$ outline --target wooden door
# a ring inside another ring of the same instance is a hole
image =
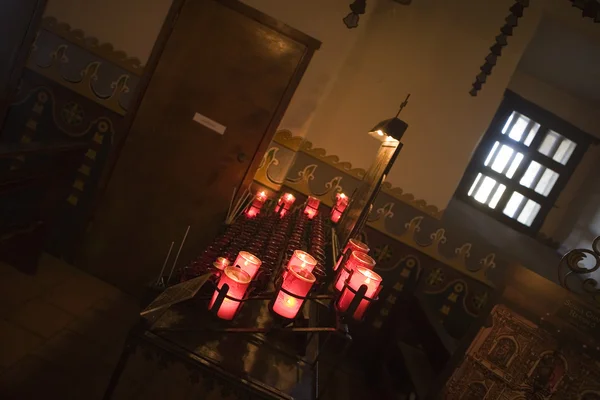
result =
[[[250,181],[314,49],[305,43],[312,40],[236,1],[202,0],[187,0],[184,4],[152,77],[96,215],[84,249],[83,264],[89,270],[113,282],[134,290],[157,274],[171,241],[180,241],[187,226],[192,226],[188,240],[180,259],[185,262],[198,255],[223,222],[234,187]],[[226,128],[222,134],[194,120],[209,120]]]
[[[2,123],[12,93],[16,88],[21,75],[21,71],[33,42],[47,0],[1,0],[0,6],[0,119]]]

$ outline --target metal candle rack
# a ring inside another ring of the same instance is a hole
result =
[[[258,291],[251,288],[241,300],[228,295],[229,286],[225,283],[219,289],[216,280],[211,280],[212,285],[207,287],[204,295],[198,295],[195,300],[205,307],[211,299],[216,290],[217,296],[211,308],[211,313],[215,315],[225,299],[240,303],[233,320],[247,307],[251,308],[260,306],[260,302],[270,301],[269,308],[270,323],[265,327],[255,325],[237,326],[230,321],[221,321],[214,315],[214,321],[189,328],[182,327],[176,328],[157,328],[156,331],[217,332],[229,334],[246,334],[253,335],[261,341],[269,342],[271,346],[279,347],[277,343],[273,343],[270,338],[272,334],[277,333],[297,335],[301,341],[296,348],[297,353],[293,354],[298,360],[308,364],[311,368],[315,368],[333,339],[337,337],[339,350],[331,361],[333,366],[320,388],[321,394],[326,388],[326,384],[331,381],[332,375],[343,359],[352,342],[345,316],[351,317],[362,300],[373,301],[364,296],[367,288],[361,287],[347,310],[342,314],[336,310],[335,298],[339,295],[329,288],[334,276],[332,268],[328,268],[323,284],[315,288],[306,296],[299,296],[281,287],[283,280],[277,280],[277,272],[273,273],[270,280],[271,290]],[[272,308],[279,290],[298,299],[304,303],[297,317],[292,320],[284,318],[273,312]],[[335,229],[331,228],[331,259],[334,263],[339,253],[338,243]],[[304,354],[316,337],[320,338],[310,359],[306,359]],[[285,254],[281,254],[277,264],[282,267],[287,261]],[[304,318],[302,309],[310,308],[308,320]],[[299,206],[295,211],[300,214],[304,206]],[[287,239],[283,245],[283,249],[288,249]],[[215,269],[214,273],[221,272]]]

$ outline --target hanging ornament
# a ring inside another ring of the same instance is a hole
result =
[[[366,0],[356,0],[350,4],[351,13],[348,14],[343,20],[346,27],[350,29],[358,27],[359,15],[364,14],[366,9]]]

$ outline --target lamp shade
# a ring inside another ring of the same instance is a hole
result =
[[[408,124],[398,118],[392,118],[380,122],[372,128],[369,132],[370,135],[382,141],[386,139],[386,137],[390,137],[398,141],[400,141],[403,135],[408,128]]]

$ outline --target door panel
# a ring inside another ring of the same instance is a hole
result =
[[[130,133],[95,218],[91,233],[86,241],[84,265],[95,273],[124,286],[139,286],[140,279],[149,279],[157,274],[171,240],[180,241],[187,225],[193,225],[179,263],[198,255],[204,243],[214,236],[225,216],[234,187],[239,185],[247,172],[253,157],[274,116],[306,50],[306,46],[215,0],[188,0],[184,6],[164,50],[138,111]],[[192,120],[197,112],[227,127],[223,136]]]
[[[17,82],[21,74],[21,70],[33,41],[47,0],[1,0],[0,5],[0,117],[0,123],[3,119],[7,105],[10,101],[10,96],[17,86]]]

